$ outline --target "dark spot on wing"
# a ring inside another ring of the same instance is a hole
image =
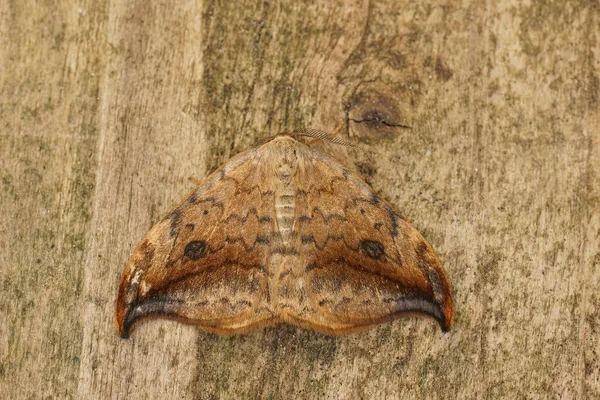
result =
[[[203,257],[207,254],[208,247],[205,241],[199,240],[201,241],[193,241],[188,243],[185,248],[184,253],[185,256],[192,260],[197,260]]]
[[[378,205],[381,201],[379,197],[373,192],[371,192],[369,197],[372,204],[374,205]]]
[[[368,256],[373,259],[377,260],[381,258],[385,254],[384,245],[377,241],[366,240],[362,240],[359,244],[360,249]]]
[[[301,222],[307,222],[311,220],[311,218],[310,217],[305,215],[301,215],[298,220]]]
[[[390,233],[392,237],[396,237],[399,233],[398,228],[398,221],[400,218],[395,212],[388,207],[387,206],[388,213],[390,217],[391,221],[391,226]]]
[[[291,269],[287,269],[287,270],[283,272],[279,275],[279,279],[281,280],[291,273]]]
[[[264,244],[269,244],[270,242],[270,238],[266,235],[258,235],[255,240],[257,242],[255,243]]]
[[[179,207],[169,216],[170,224],[170,236],[172,237],[176,237],[179,226],[180,216],[181,211]]]
[[[304,234],[301,236],[301,240],[302,244],[305,244],[310,243],[315,241],[314,236],[311,234]]]

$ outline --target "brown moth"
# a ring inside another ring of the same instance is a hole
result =
[[[116,308],[116,320],[121,336],[126,338],[135,322],[147,317],[165,317],[196,325],[206,331],[225,335],[246,333],[259,328],[285,322],[333,335],[343,335],[407,315],[427,316],[436,319],[444,332],[453,327],[454,313],[450,285],[439,258],[418,231],[365,183],[334,158],[312,149],[286,134],[233,157],[212,174],[177,207],[148,232],[125,267],[119,287]]]

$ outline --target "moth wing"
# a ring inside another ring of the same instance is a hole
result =
[[[310,149],[308,153],[296,177],[297,188],[296,201],[297,228],[299,245],[298,270],[282,280],[280,292],[289,295],[280,301],[288,306],[286,319],[331,334],[344,334],[360,330],[369,326],[409,315],[427,316],[436,319],[445,332],[452,327],[454,318],[452,294],[447,276],[437,255],[418,231],[386,202],[378,197],[366,184],[333,158]]]
[[[122,336],[127,337],[133,324],[146,317],[159,316],[197,325],[204,330],[220,334],[246,333],[256,327],[275,323],[269,303],[268,280],[265,271],[270,252],[269,248],[273,230],[273,180],[265,165],[264,155],[258,148],[238,154],[211,175],[176,208],[149,231],[135,250],[125,268],[119,285],[116,312],[117,325]]]

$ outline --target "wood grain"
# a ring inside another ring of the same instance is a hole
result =
[[[400,1],[301,2],[91,1],[37,2],[26,0],[0,3],[0,392],[13,399],[30,398],[448,398],[600,398],[600,43],[600,6],[597,1],[565,2],[422,2]],[[342,133],[363,144],[357,149],[319,145],[346,163],[411,220],[441,257],[453,286],[456,309],[455,329],[444,335],[426,320],[403,320],[348,337],[330,337],[283,325],[242,337],[220,338],[168,320],[140,325],[133,340],[120,340],[113,321],[115,291],[125,261],[145,232],[192,189],[187,176],[201,178],[237,152],[281,131],[304,126],[330,131],[344,121]]]

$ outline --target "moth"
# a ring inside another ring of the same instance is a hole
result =
[[[241,334],[278,323],[289,323],[330,335],[344,335],[405,316],[423,316],[435,319],[444,331],[452,329],[454,318],[453,301],[449,281],[440,261],[430,245],[414,227],[364,182],[335,158],[313,149],[287,134],[283,134],[260,146],[247,150],[233,157],[205,179],[186,199],[147,233],[126,265],[119,285],[116,306],[116,323],[122,337],[127,338],[134,324],[149,317],[164,317],[195,325],[205,331],[223,335]]]

